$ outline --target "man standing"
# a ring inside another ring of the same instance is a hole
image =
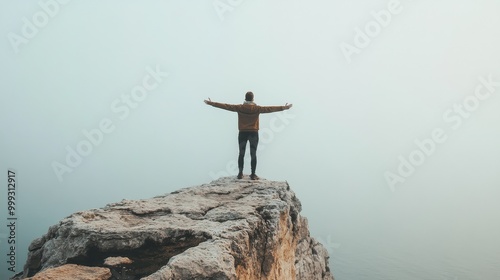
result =
[[[291,108],[292,104],[285,103],[285,106],[260,106],[254,103],[254,94],[250,91],[246,93],[244,103],[235,105],[213,102],[209,99],[203,101],[207,104],[219,108],[239,113],[238,114],[238,120],[239,136],[238,134],[239,150],[238,164],[239,172],[237,178],[242,180],[243,176],[243,164],[247,141],[250,142],[251,168],[251,173],[250,178],[253,180],[259,180],[258,176],[255,174],[257,162],[257,158],[256,154],[259,137],[258,133],[259,127],[259,113],[268,113],[286,110]]]

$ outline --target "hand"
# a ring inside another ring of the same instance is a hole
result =
[[[286,109],[290,109],[293,105],[294,104],[290,104],[286,103],[285,105]]]
[[[204,100],[205,103],[209,105],[210,105],[211,101],[211,100],[209,97],[208,100]]]

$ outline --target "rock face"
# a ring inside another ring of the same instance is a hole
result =
[[[333,279],[328,264],[328,251],[310,236],[306,219],[300,215],[301,205],[287,182],[239,180],[227,177],[203,185],[187,188],[165,195],[143,200],[126,200],[108,205],[104,208],[78,212],[64,219],[49,229],[48,233],[32,242],[22,276],[13,279],[24,279],[70,264],[77,264],[81,271],[96,269],[110,270],[111,274],[97,279],[132,279],[155,280],[178,279],[247,279],[322,280]],[[64,277],[47,279],[69,279]]]
[[[108,268],[95,267],[91,267],[81,266],[73,264],[67,264],[54,268],[50,268],[43,271],[34,276],[35,277],[26,278],[26,280],[37,280],[60,279],[67,279],[90,280],[107,280],[111,278],[112,274]]]

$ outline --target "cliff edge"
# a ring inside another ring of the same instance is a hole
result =
[[[334,280],[328,265],[328,254],[326,249],[310,236],[306,218],[300,216],[301,204],[287,183],[265,180],[251,181],[225,177],[203,185],[186,188],[164,195],[142,200],[125,200],[100,208],[75,213],[51,227],[45,235],[33,241],[29,248],[28,259],[23,272],[12,279],[74,279],[77,274],[79,279],[132,279],[155,280],[178,279],[233,279]]]

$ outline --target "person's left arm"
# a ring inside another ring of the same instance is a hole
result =
[[[229,104],[223,103],[214,102],[210,100],[210,97],[208,100],[204,100],[204,102],[208,105],[222,109],[230,111],[237,112],[240,106],[240,105]]]

